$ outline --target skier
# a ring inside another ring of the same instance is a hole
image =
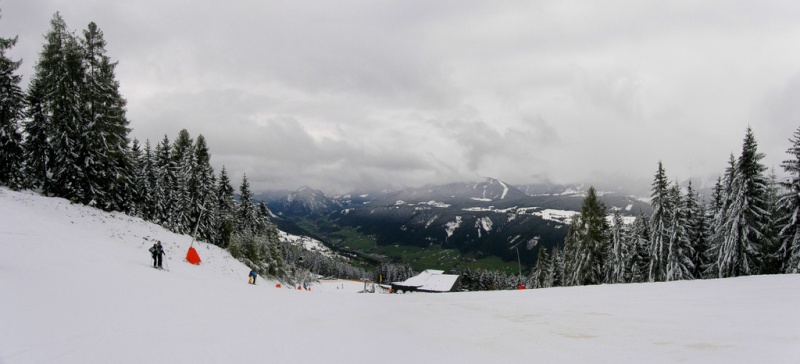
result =
[[[162,269],[163,256],[165,253],[162,246],[160,241],[159,240],[155,246],[155,248],[154,259],[158,269]]]
[[[256,284],[257,272],[253,269],[252,268],[249,274],[250,279],[250,283],[255,285]]]
[[[149,250],[151,253],[153,261],[153,267],[156,268],[158,267],[157,262],[157,255],[158,247],[156,243],[154,243],[154,244]]]

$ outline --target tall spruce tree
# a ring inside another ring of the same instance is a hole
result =
[[[694,267],[692,259],[694,255],[694,250],[691,243],[689,233],[689,222],[687,218],[686,210],[682,203],[681,191],[678,183],[676,181],[670,189],[669,196],[671,209],[670,214],[671,225],[669,226],[668,249],[666,263],[666,270],[665,281],[693,279],[693,273]]]
[[[737,173],[737,164],[735,156],[731,153],[729,157],[728,165],[723,176],[719,177],[715,187],[712,205],[713,214],[709,249],[705,252],[707,264],[708,264],[703,275],[708,278],[715,278],[720,276],[718,260],[720,251],[721,242],[724,238],[725,224],[732,204],[733,186],[733,182]]]
[[[0,38],[0,183],[16,190],[24,188],[24,176],[23,172],[24,154],[22,144],[23,140],[19,123],[23,120],[25,108],[25,98],[20,86],[21,76],[15,73],[23,61],[12,61],[5,53],[16,45],[18,37],[12,38]]]
[[[179,134],[174,143],[171,154],[172,163],[175,167],[174,174],[175,181],[173,193],[174,193],[174,205],[173,209],[174,227],[175,231],[181,233],[191,233],[196,221],[192,219],[192,215],[195,201],[192,199],[198,197],[190,193],[192,174],[196,168],[194,158],[193,141],[186,129],[182,129]]]
[[[708,218],[704,203],[699,202],[699,195],[695,190],[690,179],[687,189],[687,193],[684,199],[684,209],[686,216],[688,237],[692,248],[693,253],[691,258],[693,267],[692,276],[695,278],[703,278],[705,270],[708,264],[705,258],[705,253],[709,247],[709,233]]]
[[[86,200],[95,201],[97,206],[107,210],[129,211],[131,199],[129,194],[133,189],[133,165],[129,154],[128,122],[125,108],[126,102],[119,90],[119,84],[115,77],[116,62],[112,62],[106,54],[106,42],[103,37],[103,32],[92,21],[83,33],[82,44],[84,51],[84,68],[86,73],[82,100],[88,109],[86,117],[88,125],[84,131],[85,157],[85,172],[88,184],[92,186],[86,193]]]
[[[718,177],[712,192],[712,196],[708,211],[708,213],[712,218],[718,214],[722,209],[724,205],[725,192],[725,188],[723,184],[722,176]]]
[[[550,262],[548,274],[548,279],[549,287],[556,287],[564,285],[564,254],[563,250],[558,246],[554,246],[551,250],[550,258]]]
[[[770,172],[767,178],[767,182],[766,205],[768,209],[767,227],[765,229],[765,235],[763,240],[762,253],[762,262],[760,274],[777,274],[782,273],[782,265],[786,258],[782,255],[780,238],[779,236],[781,228],[779,220],[784,214],[783,208],[779,202],[782,191],[781,185],[778,181],[777,175],[773,167]]]
[[[152,189],[153,193],[154,211],[154,221],[169,229],[174,231],[176,227],[176,217],[177,200],[176,196],[177,186],[177,166],[172,156],[172,146],[167,135],[165,135],[161,143],[156,146],[154,153],[154,162],[153,169],[155,177],[155,183]]]
[[[83,51],[77,39],[68,29],[60,13],[55,13],[51,22],[51,30],[45,35],[46,43],[42,50],[29,86],[29,119],[25,126],[27,137],[25,142],[26,158],[31,167],[31,176],[36,187],[41,187],[44,193],[66,198],[76,202],[86,202],[87,183],[84,172],[86,152],[85,154],[86,107],[82,99],[84,84]]]
[[[667,262],[669,251],[669,242],[673,218],[674,208],[672,195],[670,193],[669,183],[665,171],[661,162],[659,160],[657,172],[652,185],[651,204],[653,211],[650,220],[650,229],[651,237],[649,238],[650,246],[648,250],[649,254],[649,266],[648,271],[650,282],[665,281],[667,277]]]
[[[26,95],[26,103],[28,106],[26,113],[26,120],[23,124],[23,129],[26,136],[23,141],[25,186],[31,188],[41,188],[45,193],[50,190],[48,175],[48,165],[53,153],[52,141],[49,134],[50,124],[50,118],[46,112],[45,98],[46,90],[42,87],[34,87],[31,84]]]
[[[256,204],[257,216],[258,224],[258,233],[262,234],[267,232],[273,227],[270,219],[271,213],[267,205],[264,201],[260,201],[260,202]]]
[[[191,209],[191,221],[195,221],[197,225],[197,234],[198,238],[208,242],[212,241],[215,229],[217,224],[216,220],[217,216],[217,201],[215,196],[216,182],[213,168],[210,163],[210,153],[203,135],[199,135],[196,140],[193,148],[194,152],[194,166],[189,183],[189,193],[193,202]]]
[[[639,215],[634,221],[630,233],[629,245],[628,272],[627,282],[632,282],[639,283],[649,281],[649,260],[650,254],[648,249],[651,245],[649,240],[652,235],[649,230],[650,223],[647,216],[640,210]]]
[[[550,264],[550,259],[544,247],[540,246],[538,250],[536,263],[533,270],[532,275],[532,282],[533,288],[545,288],[550,287],[551,283],[549,282],[550,278],[549,273],[551,271]]]
[[[628,236],[624,222],[618,209],[614,209],[612,217],[612,225],[610,229],[610,243],[606,259],[607,275],[606,283],[625,283],[628,270],[629,254],[627,241]]]
[[[141,194],[141,198],[139,212],[139,216],[145,220],[155,222],[157,218],[157,200],[158,194],[156,190],[158,184],[158,180],[156,172],[154,151],[149,140],[146,140],[144,150],[138,163],[138,168],[135,174],[136,178],[135,182],[137,191]]]
[[[781,242],[782,271],[786,273],[800,273],[800,127],[794,132],[792,140],[790,138],[791,145],[787,152],[790,157],[782,162],[781,166],[789,175],[788,179],[783,182],[784,192],[781,196],[778,202],[781,208],[782,215],[776,220],[780,227],[779,237]]]
[[[590,186],[584,199],[580,214],[573,222],[565,244],[565,269],[566,281],[571,285],[590,285],[603,283],[605,278],[605,254],[608,248],[609,240],[609,226],[605,216],[605,206],[599,199],[594,188]]]
[[[576,274],[578,262],[578,248],[581,243],[581,226],[583,225],[581,221],[581,217],[579,214],[572,217],[567,234],[564,241],[563,254],[564,262],[563,260],[564,273],[562,281],[562,286],[574,286],[579,285]]]
[[[128,214],[141,217],[145,199],[145,191],[142,182],[144,174],[140,174],[142,170],[142,165],[144,156],[144,152],[141,148],[138,139],[133,139],[129,153],[129,159],[131,162],[131,184],[129,194],[130,197]]]
[[[224,165],[221,169],[215,196],[217,208],[216,217],[217,225],[215,237],[212,241],[217,245],[224,248],[228,247],[232,235],[236,228],[235,221],[235,208],[234,191]]]
[[[258,212],[256,206],[252,200],[252,194],[250,190],[249,183],[245,174],[243,177],[240,187],[239,205],[237,209],[238,229],[241,231],[247,231],[253,233],[257,233],[260,228],[260,223],[258,217]]]
[[[762,249],[769,224],[769,208],[766,204],[767,190],[767,180],[764,174],[767,168],[760,162],[764,155],[757,151],[757,143],[751,129],[748,126],[743,143],[742,152],[735,165],[730,183],[729,193],[721,213],[717,220],[716,232],[713,242],[714,259],[713,263],[713,270],[719,278],[758,274],[760,269]]]

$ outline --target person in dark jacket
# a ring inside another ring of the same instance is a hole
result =
[[[153,267],[156,268],[158,267],[157,262],[158,264],[157,258],[158,260],[158,253],[157,255],[158,249],[158,245],[159,244],[155,243],[154,244],[149,250],[151,253],[153,261]]]
[[[249,274],[251,284],[256,284],[257,272],[253,269],[252,268]]]
[[[165,252],[162,245],[160,241],[159,241],[157,245],[158,245],[158,266],[160,270],[162,267],[163,257],[165,254]]]
[[[162,269],[163,257],[165,253],[162,246],[160,241],[158,241],[156,245],[156,253],[155,251],[157,267],[158,269]]]

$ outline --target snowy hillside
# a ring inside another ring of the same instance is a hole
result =
[[[535,290],[439,294],[356,294],[360,283],[334,282],[312,287],[311,292],[276,286],[260,279],[257,286],[247,284],[247,268],[216,247],[194,242],[203,262],[197,267],[183,261],[192,239],[121,214],[110,214],[62,200],[0,188],[0,364],[40,363],[436,363],[800,363],[800,275],[745,277],[732,279],[649,284],[612,285]],[[166,246],[169,271],[153,270],[147,249],[157,239]]]

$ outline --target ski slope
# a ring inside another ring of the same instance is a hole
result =
[[[214,246],[193,242],[204,262],[196,267],[182,260],[193,239],[125,215],[106,213],[63,200],[0,188],[0,364],[44,363],[514,363],[527,362],[566,363],[800,363],[800,275],[744,277],[734,279],[645,284],[610,285],[536,290],[437,294],[357,294],[364,284],[340,281],[313,286],[310,291],[274,287],[275,283],[259,278],[258,285],[247,285],[248,268]],[[168,271],[153,270],[148,248],[157,239],[166,246]]]

